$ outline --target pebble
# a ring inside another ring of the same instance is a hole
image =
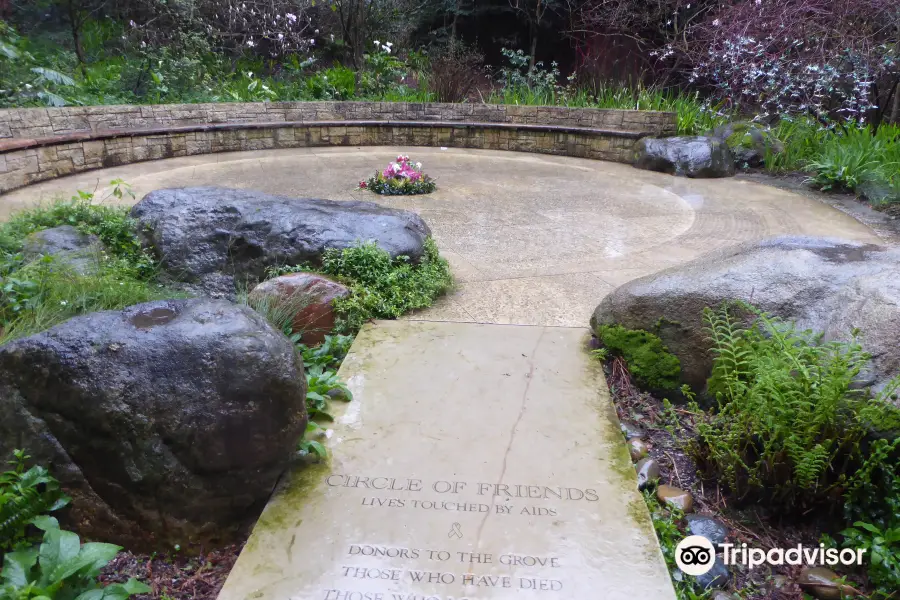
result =
[[[700,575],[695,578],[695,585],[702,590],[708,590],[725,587],[729,582],[731,574],[719,556],[717,556],[711,569],[707,573]]]
[[[771,588],[773,591],[780,592],[788,590],[792,583],[791,579],[783,575],[777,574],[772,577],[771,584]]]
[[[653,458],[645,458],[639,461],[635,467],[637,473],[638,485],[638,490],[643,490],[654,482],[658,480],[660,476],[660,471],[658,463]]]
[[[643,429],[633,422],[627,421],[621,421],[620,425],[621,429],[627,440],[630,440],[634,438],[641,438],[645,437],[645,433]]]
[[[724,543],[728,534],[728,529],[723,523],[711,517],[703,515],[688,515],[686,519],[687,528],[690,535],[694,535],[701,536],[707,539],[715,546]]]
[[[637,462],[643,458],[648,457],[649,449],[645,441],[640,438],[633,438],[628,441],[628,445],[631,458],[633,462]]]
[[[693,500],[692,495],[688,492],[672,486],[666,485],[660,485],[657,489],[657,499],[664,505],[676,508],[686,513],[692,512],[693,507]]]
[[[840,584],[836,580],[841,579],[836,573],[828,569],[822,567],[804,568],[797,581],[803,590],[820,600],[840,600],[845,597],[853,597],[857,595],[857,590],[846,584]]]

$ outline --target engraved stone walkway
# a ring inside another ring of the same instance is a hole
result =
[[[333,454],[330,469],[306,470],[291,475],[268,505],[220,595],[218,600],[426,600],[543,599],[670,600],[674,593],[610,403],[599,364],[584,349],[586,330],[571,328],[400,321],[383,321],[364,327],[340,371],[356,398],[339,415],[328,445]]]
[[[459,283],[456,290],[433,307],[400,321],[370,323],[359,335],[341,371],[356,399],[336,407],[338,418],[328,442],[332,463],[290,473],[265,511],[222,592],[220,600],[433,600],[538,599],[673,600],[674,595],[598,365],[585,350],[589,315],[603,296],[625,281],[682,263],[712,249],[778,233],[822,235],[879,243],[878,235],[856,220],[810,198],[750,182],[731,180],[687,180],[633,169],[626,165],[539,155],[438,148],[332,148],[221,154],[135,164],[53,181],[0,196],[0,219],[15,208],[121,178],[133,185],[138,196],[161,187],[216,185],[254,189],[290,196],[370,200],[419,212],[428,222]],[[408,152],[438,179],[439,191],[423,197],[385,198],[354,190],[355,184],[400,152]]]

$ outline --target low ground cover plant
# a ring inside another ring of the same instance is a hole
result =
[[[433,238],[428,238],[424,243],[425,253],[417,264],[406,257],[393,258],[373,242],[364,243],[342,250],[326,249],[321,266],[302,265],[273,268],[266,273],[271,277],[293,272],[306,271],[317,271],[335,278],[347,284],[351,292],[349,296],[337,299],[333,304],[338,317],[335,333],[354,335],[365,322],[371,319],[394,319],[408,312],[430,306],[437,297],[449,290],[453,282],[448,263],[441,257]]]
[[[0,600],[125,600],[133,594],[143,594],[151,591],[147,585],[133,578],[124,583],[102,586],[98,580],[101,570],[122,550],[119,546],[103,543],[81,543],[78,534],[60,529],[58,520],[47,513],[59,510],[68,504],[69,498],[63,494],[57,482],[42,465],[27,466],[28,457],[23,450],[16,450],[10,462],[12,469],[0,475],[0,552],[4,552],[0,577]]]
[[[649,332],[641,330],[631,330],[618,325],[605,325],[598,328],[597,335],[603,347],[600,357],[615,356],[622,357],[628,365],[631,373],[639,384],[648,389],[661,390],[674,390],[679,387],[681,371],[679,359],[668,351],[659,337]]]
[[[359,183],[358,189],[367,190],[383,195],[414,195],[432,193],[436,188],[436,184],[433,178],[424,173],[421,162],[413,162],[408,155],[399,155],[395,161],[390,163],[384,170],[376,172],[372,177]]]

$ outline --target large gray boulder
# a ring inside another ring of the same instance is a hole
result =
[[[290,460],[306,425],[306,383],[302,361],[290,341],[251,309],[222,300],[195,299],[150,302],[119,311],[104,311],[76,317],[45,332],[0,346],[0,459],[6,459],[14,448],[25,448],[37,463],[47,464],[73,498],[69,519],[82,534],[134,548],[163,548],[167,544],[204,543],[227,540],[263,505]]]
[[[642,138],[635,145],[635,159],[633,164],[637,168],[684,176],[691,178],[715,178],[732,176],[735,172],[734,159],[726,143],[719,139],[711,137],[694,136],[696,137]]]
[[[405,255],[418,262],[424,252],[424,243],[431,230],[416,213],[383,207],[369,202],[298,199],[268,195],[260,192],[211,187],[156,190],[150,193],[132,208],[131,214],[138,222],[144,241],[159,257],[166,272],[177,280],[195,284],[201,291],[223,295],[233,294],[235,280],[240,284],[262,280],[266,267],[318,262],[327,248],[347,248],[359,242],[373,241],[393,256]]]
[[[591,319],[592,326],[617,323],[629,328],[647,330],[658,334],[669,349],[681,360],[683,380],[697,390],[702,389],[712,367],[702,316],[704,307],[716,307],[728,300],[745,300],[771,314],[797,323],[800,328],[823,332],[826,339],[847,339],[853,327],[861,329],[861,344],[872,356],[871,367],[865,375],[869,381],[861,382],[878,390],[900,371],[900,248],[887,248],[834,239],[806,237],[777,237],[761,241],[750,242],[704,255],[684,265],[668,269],[624,284],[601,301]]]
[[[96,236],[83,233],[73,226],[69,225],[65,225],[34,232],[26,237],[23,248],[23,255],[26,260],[34,260],[44,256],[51,256],[55,262],[66,266],[80,274],[85,274],[95,271],[98,266],[103,246],[100,239]]]

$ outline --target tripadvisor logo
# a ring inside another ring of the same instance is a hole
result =
[[[749,548],[746,543],[740,544],[723,543],[718,545],[724,565],[744,565],[751,569],[765,564],[773,566],[791,565],[795,566],[802,565],[809,566],[862,565],[866,549],[846,549],[826,548],[824,544],[814,547],[799,545],[789,548],[773,548],[767,551],[759,548]],[[675,551],[675,561],[679,569],[687,575],[698,576],[709,572],[713,567],[716,560],[716,548],[707,538],[700,536],[688,536],[677,545]]]

